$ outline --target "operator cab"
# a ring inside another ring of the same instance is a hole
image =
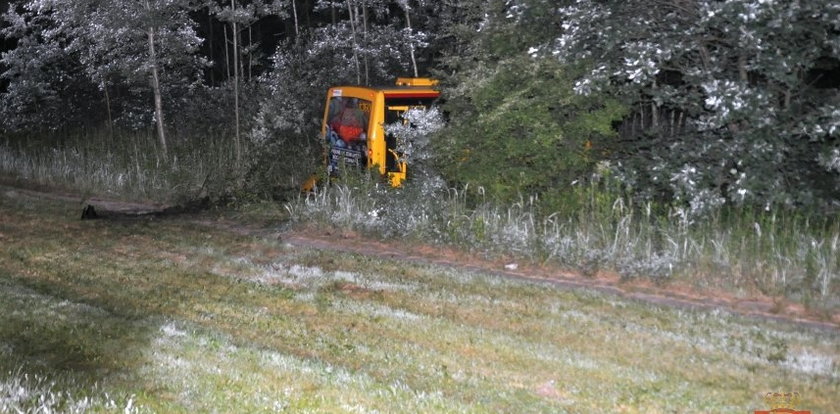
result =
[[[401,122],[407,122],[404,117],[405,112],[413,108],[429,108],[441,94],[434,87],[438,82],[427,78],[398,78],[395,86],[380,87],[338,86],[329,89],[322,124],[322,136],[327,147],[326,156],[327,171],[330,177],[339,177],[341,168],[353,166],[361,168],[377,168],[382,175],[387,177],[389,183],[395,187],[400,186],[407,176],[409,166],[397,147],[396,138],[385,132],[385,125]]]

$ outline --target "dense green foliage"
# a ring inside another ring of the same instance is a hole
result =
[[[460,89],[464,94],[452,98],[447,105],[451,114],[451,125],[442,136],[438,146],[440,168],[449,179],[482,187],[494,196],[509,201],[521,195],[540,194],[567,191],[569,186],[589,174],[594,163],[602,156],[597,149],[617,135],[612,127],[613,122],[618,121],[626,110],[618,101],[609,98],[576,96],[571,91],[572,80],[567,68],[553,61],[533,61],[523,55],[513,59],[500,62],[493,73],[481,74],[482,78],[466,80]]]
[[[504,0],[481,1],[373,0],[311,1],[253,0],[104,1],[15,0],[0,18],[3,51],[0,57],[0,129],[7,141],[34,134],[49,135],[57,146],[67,135],[102,129],[112,135],[158,127],[163,158],[168,160],[164,130],[186,143],[202,142],[203,135],[228,137],[234,159],[227,164],[225,191],[271,199],[320,168],[322,148],[317,133],[325,89],[338,83],[385,84],[414,72],[441,78],[448,127],[433,137],[433,164],[450,186],[469,184],[502,201],[535,195],[561,200],[568,187],[608,173],[638,199],[679,207],[689,216],[699,216],[724,205],[835,210],[840,196],[840,83],[840,6],[828,0],[787,2],[771,0],[697,1],[665,0],[600,1]]]
[[[836,2],[821,0],[803,2],[766,0],[698,1],[635,0],[631,1],[580,1],[559,10],[564,30],[555,40],[540,47],[540,53],[568,63],[590,62],[589,73],[576,80],[575,91],[583,95],[606,92],[633,106],[633,115],[622,125],[621,140],[612,153],[618,175],[643,196],[682,202],[694,213],[705,212],[725,203],[773,206],[835,208],[840,189],[840,104],[838,92],[840,73],[840,7]]]

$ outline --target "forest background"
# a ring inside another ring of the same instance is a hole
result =
[[[831,0],[636,0],[632,1],[474,0],[275,0],[271,1],[145,0],[32,0],[0,2],[0,172],[18,179],[90,192],[182,202],[204,198],[218,203],[292,199],[304,178],[321,170],[323,148],[318,133],[326,88],[340,84],[392,84],[396,76],[427,75],[440,79],[446,126],[434,133],[425,154],[417,158],[417,177],[435,176],[438,190],[461,189],[454,197],[471,213],[458,216],[466,231],[430,231],[450,242],[508,244],[539,257],[561,257],[589,273],[608,266],[624,274],[669,275],[692,266],[708,272],[740,272],[734,284],[836,303],[840,193],[840,6]],[[527,210],[533,233],[517,245],[504,237],[489,237],[487,224],[476,224],[485,203]],[[636,244],[630,249],[616,247],[621,236]],[[550,223],[557,225],[557,241],[547,238]],[[576,224],[601,228],[585,235]],[[568,248],[570,237],[587,248]],[[599,211],[600,217],[568,218]]]

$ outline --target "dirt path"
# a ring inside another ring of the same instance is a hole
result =
[[[678,308],[708,310],[716,309],[748,317],[770,320],[827,330],[840,330],[840,312],[829,316],[809,311],[800,305],[773,298],[737,298],[725,292],[697,292],[673,282],[660,287],[643,280],[628,282],[620,280],[617,276],[603,275],[596,278],[587,278],[578,273],[553,266],[537,266],[510,262],[478,259],[473,255],[434,246],[408,246],[401,248],[394,245],[353,236],[336,236],[328,232],[306,231],[289,231],[278,234],[282,239],[292,245],[316,249],[339,251],[421,264],[432,264],[451,267],[466,271],[480,272],[568,289],[590,290],[617,296],[625,299]]]
[[[580,273],[557,267],[478,258],[475,254],[429,245],[401,245],[368,239],[352,234],[338,234],[320,229],[297,229],[282,230],[257,226],[230,220],[208,220],[193,214],[185,214],[171,219],[187,220],[199,225],[227,230],[243,235],[279,239],[294,246],[315,249],[345,252],[386,259],[451,267],[465,271],[479,272],[562,288],[596,291],[625,299],[684,309],[720,310],[748,317],[777,321],[826,330],[840,330],[840,312],[820,313],[781,298],[763,297],[739,298],[725,291],[700,291],[673,281],[660,287],[645,280],[622,281],[617,275],[600,274],[596,277],[584,277]],[[83,199],[79,196],[63,193],[42,192],[0,185],[0,193],[10,197],[25,197],[73,202],[79,202],[79,214],[85,205],[91,205],[106,217],[168,216],[173,212],[183,212],[178,207],[149,203],[126,202],[96,198]]]

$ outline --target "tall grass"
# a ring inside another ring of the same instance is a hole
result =
[[[121,412],[128,414],[141,412],[135,405],[134,396],[113,398],[107,394],[79,396],[61,389],[68,387],[64,379],[52,380],[40,375],[25,373],[22,368],[0,376],[0,412],[7,413],[41,413],[45,414],[60,413],[73,414],[91,412]]]
[[[236,170],[232,154],[233,148],[224,136],[178,137],[172,138],[170,159],[162,157],[157,139],[152,132],[123,132],[113,136],[103,130],[72,133],[60,137],[34,136],[19,136],[0,138],[0,174],[44,186],[70,189],[84,193],[163,201],[179,201],[197,196],[202,192],[223,190],[212,186],[223,186]]]
[[[410,238],[418,241],[444,244],[491,255],[506,255],[539,262],[550,262],[579,269],[582,274],[590,276],[613,271],[625,279],[647,278],[660,282],[681,279],[702,288],[722,288],[745,294],[782,295],[805,304],[831,308],[840,305],[840,222],[827,218],[816,218],[790,211],[761,211],[733,208],[720,209],[698,219],[684,209],[632,204],[632,198],[607,182],[575,187],[555,200],[522,199],[510,205],[501,205],[484,198],[483,189],[451,189],[439,184],[409,185],[401,189],[391,189],[374,177],[361,175],[286,205],[293,220],[312,221],[389,238]],[[235,165],[232,144],[226,135],[171,138],[171,158],[161,157],[156,138],[151,132],[122,133],[115,136],[96,131],[67,135],[61,139],[37,137],[0,137],[0,174],[50,187],[67,188],[91,194],[169,202],[249,192],[243,165]],[[272,176],[283,176],[282,172],[271,171]]]
[[[832,219],[815,219],[789,211],[771,212],[734,208],[722,209],[701,218],[691,216],[680,208],[659,208],[651,204],[635,205],[623,192],[602,183],[579,187],[564,195],[565,199],[551,204],[551,211],[537,198],[522,199],[511,205],[499,205],[484,199],[482,189],[441,189],[431,192],[411,188],[389,189],[372,179],[357,179],[305,196],[286,206],[293,220],[315,222],[384,237],[413,239],[417,241],[443,244],[490,254],[499,254],[540,262],[550,262],[579,269],[582,274],[592,277],[600,272],[615,272],[625,280],[643,277],[659,282],[680,280],[704,289],[724,289],[740,294],[782,295],[805,304],[831,308],[840,305],[840,224]]]

